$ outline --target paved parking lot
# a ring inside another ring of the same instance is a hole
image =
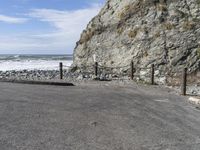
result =
[[[42,85],[29,85],[6,83],[0,83],[0,149],[3,150],[200,150],[200,110],[187,102],[186,98],[176,95],[169,89],[153,86],[140,86],[133,83],[132,85],[83,84],[72,87],[66,87]]]

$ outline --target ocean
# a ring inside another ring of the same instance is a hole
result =
[[[0,55],[0,71],[7,71],[14,70],[18,71],[23,70],[58,70],[59,68],[59,63],[62,62],[65,68],[66,68],[72,64],[73,60],[73,56],[71,55]]]

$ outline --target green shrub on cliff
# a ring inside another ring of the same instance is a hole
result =
[[[94,29],[90,29],[90,28],[86,31],[85,29],[83,32],[81,36],[81,38],[79,42],[81,44],[88,42],[93,36],[95,33]]]
[[[198,5],[200,5],[200,0],[196,0]]]
[[[196,24],[195,22],[191,21],[185,21],[182,26],[185,31],[191,30],[195,28]]]
[[[139,30],[140,29],[136,28],[130,31],[129,32],[128,34],[129,38],[135,38],[137,35]]]

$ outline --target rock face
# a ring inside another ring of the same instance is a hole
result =
[[[168,73],[180,71],[184,67],[188,67],[190,72],[198,71],[200,59],[200,0],[108,0],[100,12],[88,25],[86,30],[84,30],[79,41],[74,51],[74,61],[73,66],[77,68],[94,64],[93,55],[97,55],[97,60],[101,65],[108,66],[125,66],[130,64],[133,59],[135,68],[144,67],[148,67],[152,64],[154,64],[158,70],[163,70]]]

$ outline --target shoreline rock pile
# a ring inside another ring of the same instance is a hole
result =
[[[8,79],[25,80],[54,80],[59,79],[59,76],[60,74],[58,70],[22,70],[18,71],[13,70],[9,71],[0,71],[0,79]],[[63,73],[64,77],[67,78],[72,78],[72,77],[76,78],[76,74],[75,73],[71,73],[66,70],[64,70]]]
[[[51,80],[54,81],[59,80],[60,76],[60,72],[57,70],[24,70],[18,71],[12,70],[10,71],[0,71],[0,80],[36,80],[47,81]],[[95,78],[94,74],[93,73],[85,72],[78,72],[80,73],[75,72],[73,73],[68,70],[64,70],[63,73],[63,81],[78,82],[94,80]],[[105,74],[101,74],[97,77],[101,80],[104,81],[110,81],[115,80],[113,81],[128,82],[132,82],[130,81],[130,77],[126,76],[120,76],[116,74],[109,75],[105,76]],[[189,94],[196,95],[200,95],[200,84],[190,84],[192,85],[188,85],[187,90]],[[148,83],[150,78],[146,76],[142,77],[144,78],[135,77],[135,80],[138,82]],[[161,84],[163,84],[164,80],[166,80],[165,76],[160,78],[156,77],[155,79],[156,83]],[[176,85],[172,86],[178,90],[180,90],[180,86]]]

